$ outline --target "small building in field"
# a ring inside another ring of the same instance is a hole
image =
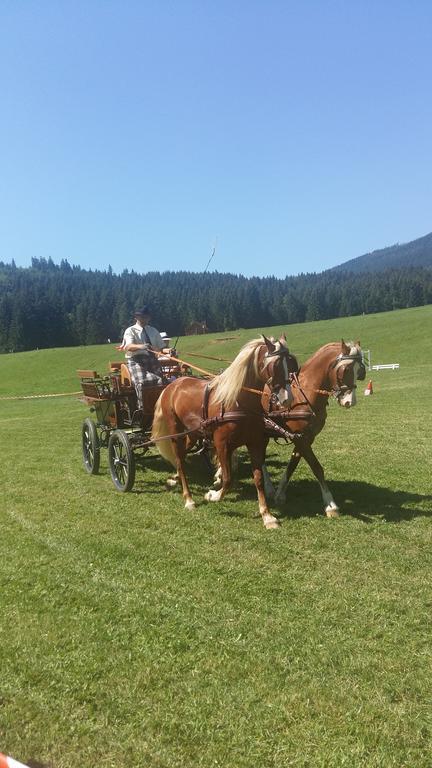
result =
[[[185,329],[185,335],[198,335],[208,333],[208,329],[205,321],[192,321]]]

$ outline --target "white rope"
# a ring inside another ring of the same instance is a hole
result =
[[[65,393],[49,394],[33,395],[11,396],[6,396],[0,397],[0,401],[20,400],[37,399],[45,398],[62,397],[73,396],[81,394],[81,390],[75,392]]]

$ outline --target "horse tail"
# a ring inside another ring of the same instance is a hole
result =
[[[169,429],[166,421],[162,404],[162,398],[164,393],[163,392],[156,403],[152,427],[152,440],[155,440],[157,448],[161,456],[175,467],[176,465],[176,459],[172,443],[170,439],[159,439],[169,435]]]

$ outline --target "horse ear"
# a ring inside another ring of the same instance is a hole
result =
[[[288,349],[287,338],[285,333],[282,333],[279,339],[280,344],[283,346],[287,349]]]
[[[350,351],[350,348],[345,342],[343,338],[341,341],[342,350],[343,354],[347,355]]]
[[[360,339],[359,341],[358,339],[355,343],[355,346],[360,349],[361,347]]]
[[[275,351],[276,347],[274,343],[263,334],[262,333],[262,338],[264,343],[266,344],[268,352],[271,353]]]

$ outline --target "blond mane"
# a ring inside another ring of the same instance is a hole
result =
[[[209,386],[213,393],[214,402],[224,403],[225,407],[229,409],[234,406],[242,387],[247,386],[256,386],[259,384],[258,363],[258,351],[263,343],[263,339],[254,339],[244,345],[234,360],[226,370],[212,381]]]

